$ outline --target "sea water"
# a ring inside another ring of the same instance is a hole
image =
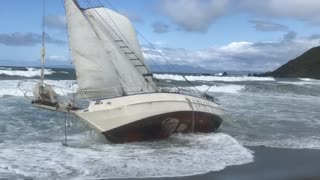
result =
[[[64,114],[33,108],[28,100],[23,97],[23,93],[17,88],[18,83],[23,80],[28,79],[23,88],[31,88],[38,76],[39,70],[35,68],[17,68],[1,67],[0,72],[0,178],[19,179],[27,178],[42,179],[86,179],[132,177],[167,177],[192,175],[221,170],[228,166],[245,164],[254,161],[254,153],[244,146],[262,146],[298,149],[305,148],[320,149],[320,81],[311,79],[281,79],[240,76],[225,77],[211,76],[187,76],[188,80],[200,91],[206,91],[219,99],[226,113],[223,124],[218,133],[202,134],[174,135],[168,139],[161,141],[124,144],[111,144],[76,118],[70,117],[72,126],[68,130],[69,147],[62,146],[61,142],[64,138],[64,131],[65,123]],[[72,70],[54,69],[46,69],[47,82],[53,84],[71,89],[66,93],[73,93],[77,87]],[[176,75],[156,74],[156,78],[163,82],[185,87],[191,85],[183,81],[183,77]],[[63,90],[58,94],[65,94]]]

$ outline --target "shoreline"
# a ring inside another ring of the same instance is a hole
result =
[[[136,180],[140,179],[149,180],[192,180],[196,179],[203,180],[235,180],[258,180],[284,179],[293,180],[313,180],[320,179],[320,150],[308,149],[296,149],[274,148],[263,146],[245,146],[254,152],[254,162],[242,165],[229,166],[224,169],[220,171],[214,172],[209,172],[205,174],[195,175],[191,176],[173,177],[166,177],[144,178],[123,178],[109,179],[112,180]]]

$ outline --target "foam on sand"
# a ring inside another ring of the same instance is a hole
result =
[[[318,136],[302,137],[292,137],[294,136],[286,138],[278,139],[276,138],[272,140],[270,139],[260,140],[256,141],[254,140],[246,141],[248,140],[242,141],[240,140],[242,143],[243,144],[247,146],[264,146],[276,148],[280,148],[297,149],[313,149],[320,150],[320,139]]]
[[[137,178],[150,177],[173,177],[200,174],[206,173],[212,171],[219,171],[223,169],[227,166],[235,165],[239,165],[252,162],[253,158],[252,152],[240,144],[230,136],[222,133],[217,134],[199,135],[176,135],[167,140],[155,142],[123,144],[91,144],[90,146],[81,148],[63,147],[60,142],[44,143],[15,143],[9,146],[5,144],[0,144],[1,153],[0,158],[1,162],[0,171],[6,174],[12,174],[40,179],[45,179],[54,177],[58,179],[93,179],[122,178],[133,177]]]
[[[210,82],[214,81],[229,82],[233,82],[252,81],[275,81],[275,79],[271,77],[258,77],[240,76],[186,76],[184,77],[190,81],[206,81]],[[182,75],[164,74],[154,74],[154,77],[158,79],[164,80],[168,80],[185,81],[185,80]]]

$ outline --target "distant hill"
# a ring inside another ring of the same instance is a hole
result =
[[[291,78],[298,78],[296,77],[305,78],[320,79],[320,45],[319,47],[315,47],[309,50],[300,56],[290,61],[274,71],[263,74],[261,75],[264,76],[282,77]]]

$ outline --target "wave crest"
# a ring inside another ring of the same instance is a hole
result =
[[[138,178],[149,177],[173,177],[200,174],[206,173],[212,171],[219,171],[223,169],[227,166],[235,165],[239,165],[252,162],[253,158],[252,152],[240,144],[233,138],[227,134],[219,133],[218,134],[202,135],[177,135],[165,141],[154,143],[140,143],[113,145],[114,144],[92,144],[88,147],[78,148],[66,148],[57,143],[34,143],[21,145],[17,144],[9,146],[4,145],[0,145],[1,152],[0,157],[2,160],[0,168],[8,174],[17,174],[29,177],[33,177],[46,179],[54,174],[60,179],[70,178],[70,172],[75,175],[77,179],[100,178],[121,178],[134,177]]]
[[[252,81],[274,81],[276,80],[272,77],[259,77],[241,76],[186,76],[184,77],[190,81],[206,81],[210,82],[214,81],[221,82],[233,82]],[[154,74],[154,77],[158,79],[165,80],[186,81],[185,80],[182,75],[164,74]]]
[[[41,71],[40,69],[30,68],[24,68],[27,70],[22,69],[18,70],[14,70],[11,68],[3,68],[3,66],[0,70],[0,74],[3,75],[12,76],[16,76],[29,77],[27,78],[34,77],[40,77]],[[56,72],[49,69],[45,69],[44,74],[46,75],[50,75]]]
[[[216,92],[223,93],[228,93],[235,94],[240,92],[244,90],[245,90],[245,85],[235,85],[230,84],[230,85],[215,86],[211,86],[211,87],[206,85],[198,86],[195,87],[200,91],[205,92],[205,91],[212,92],[218,93]]]

